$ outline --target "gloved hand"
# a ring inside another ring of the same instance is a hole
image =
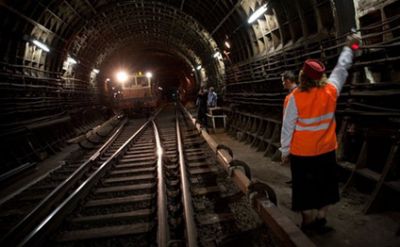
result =
[[[358,35],[354,33],[352,34],[347,36],[346,41],[346,45],[354,51],[359,49],[361,45],[361,37]]]

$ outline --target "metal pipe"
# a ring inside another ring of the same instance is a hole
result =
[[[187,246],[192,247],[197,247],[197,231],[193,216],[193,212],[192,201],[190,190],[190,185],[188,177],[187,178],[186,167],[183,152],[183,148],[181,132],[179,123],[177,115],[176,117],[176,125],[177,141],[179,157],[179,164],[181,180],[182,190],[182,197],[184,209],[184,213],[186,228]]]
[[[167,211],[166,187],[164,179],[163,158],[163,149],[161,143],[160,136],[156,125],[154,121],[152,120],[153,127],[156,144],[157,162],[157,206],[158,206],[157,210],[158,226],[157,237],[158,247],[166,247],[169,240],[168,224],[167,217],[168,214]]]

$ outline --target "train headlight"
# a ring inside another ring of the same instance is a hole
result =
[[[145,74],[147,78],[152,78],[152,76],[153,76],[151,72],[146,72],[146,74]]]
[[[123,71],[118,71],[120,72],[117,72],[116,76],[116,80],[121,83],[123,83],[127,81],[128,80],[128,76],[127,72]]]

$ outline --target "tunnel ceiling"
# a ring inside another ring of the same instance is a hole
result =
[[[202,1],[180,0],[156,1],[133,0],[129,1],[109,1],[103,0],[97,1],[83,0],[66,1],[62,0],[43,1],[1,1],[1,6],[6,8],[9,15],[5,20],[4,26],[11,26],[17,19],[16,27],[17,31],[28,34],[25,39],[35,38],[49,45],[52,51],[45,60],[46,68],[53,71],[59,71],[67,55],[77,58],[86,70],[100,66],[106,57],[122,47],[129,45],[140,50],[160,49],[174,54],[193,65],[210,62],[210,55],[217,49],[216,39],[223,42],[227,26],[221,24],[229,24],[233,30],[240,22],[240,18],[235,10],[240,6],[240,1],[223,0],[206,0]]]
[[[36,1],[6,0],[0,2],[0,13],[3,17],[2,32],[5,36],[10,37],[12,42],[4,45],[8,48],[3,52],[6,62],[31,66],[45,72],[61,73],[67,55],[79,60],[80,65],[77,74],[86,75],[94,68],[99,68],[105,59],[119,49],[128,45],[135,47],[137,51],[159,49],[175,55],[193,67],[201,63],[208,73],[216,75],[218,68],[211,55],[220,48],[221,52],[225,41],[229,40],[233,47],[231,56],[236,63],[259,55],[263,55],[302,40],[302,38],[321,32],[335,32],[335,26],[340,27],[341,14],[334,17],[335,6],[344,0],[311,0],[301,1],[281,0],[168,0],[161,1],[141,0],[42,0]],[[268,4],[268,10],[258,21],[247,25],[247,18],[263,4]],[[46,54],[31,44],[34,38],[48,45],[52,51]],[[6,44],[10,40],[3,40]]]

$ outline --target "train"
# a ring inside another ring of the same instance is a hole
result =
[[[108,96],[109,102],[112,106],[112,108],[118,111],[122,111],[127,114],[142,113],[146,113],[150,112],[156,108],[159,104],[159,93],[152,78],[149,74],[145,74],[138,72],[139,73],[134,73],[128,76],[126,80],[122,82],[109,79],[106,80],[106,93]]]

